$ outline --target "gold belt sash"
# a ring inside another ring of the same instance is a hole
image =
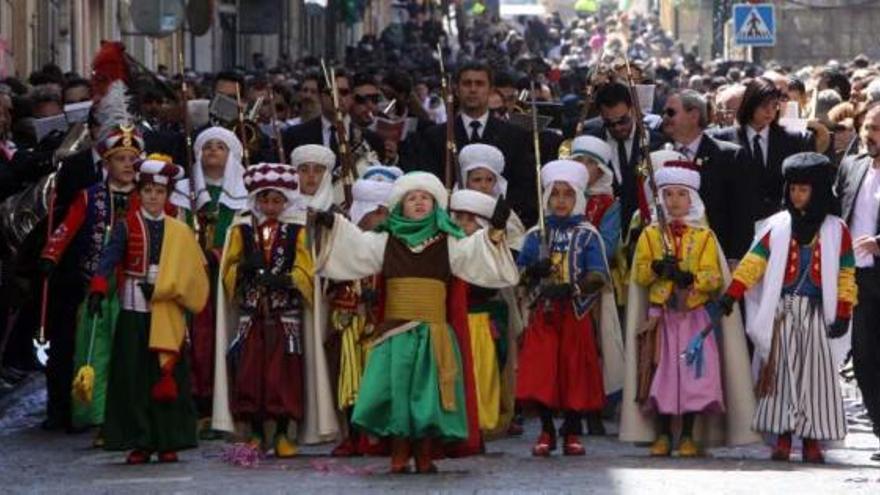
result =
[[[385,319],[389,321],[421,321],[428,325],[438,375],[441,403],[444,410],[451,411],[455,410],[455,380],[459,371],[451,337],[446,324],[446,283],[435,279],[411,277],[400,277],[386,279],[386,290]]]

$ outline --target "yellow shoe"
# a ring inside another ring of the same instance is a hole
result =
[[[296,456],[298,450],[295,443],[288,439],[287,435],[276,435],[275,440],[275,456],[278,458],[290,458]]]
[[[660,435],[650,447],[650,456],[669,456],[671,451],[671,443],[670,439],[668,435]]]
[[[699,447],[693,439],[689,437],[682,437],[679,447],[679,456],[689,458],[694,457],[698,457],[700,453]]]

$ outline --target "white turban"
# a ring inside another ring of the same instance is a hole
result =
[[[611,162],[612,152],[611,148],[605,141],[593,136],[583,135],[575,138],[572,143],[571,158],[589,158],[595,161],[602,173],[601,177],[593,185],[588,187],[588,195],[601,194],[612,194],[614,177],[613,172],[609,164]]]
[[[309,208],[320,211],[330,210],[334,203],[334,195],[332,174],[335,164],[336,157],[332,150],[323,146],[310,144],[298,146],[291,153],[291,165],[298,170],[301,165],[310,163],[324,166],[325,170],[317,190],[313,195],[306,195],[302,193],[301,188],[297,190],[296,209],[299,219],[304,222],[306,213]]]
[[[505,166],[505,159],[503,154],[497,147],[486,144],[478,143],[466,145],[460,152],[458,159],[461,172],[461,176],[465,184],[460,184],[458,188],[465,188],[469,172],[478,168],[484,168],[492,172],[496,179],[493,195],[496,197],[507,194],[507,180],[502,176]]]
[[[661,204],[668,219],[671,219],[665,205],[662,200],[663,189],[674,187],[682,187],[687,189],[691,202],[690,209],[683,219],[685,223],[693,225],[705,225],[705,207],[699,194],[700,182],[700,173],[692,167],[691,162],[683,161],[667,161],[662,168],[655,173],[658,190],[661,195]]]
[[[195,165],[192,171],[192,181],[197,192],[196,197],[196,208],[200,209],[206,204],[210,202],[210,195],[208,191],[202,163],[203,149],[208,142],[214,140],[223,142],[229,151],[221,185],[222,189],[219,202],[234,211],[238,211],[247,207],[247,192],[244,185],[243,178],[245,171],[241,163],[243,150],[240,142],[234,133],[224,128],[215,126],[204,130],[199,134],[194,143]],[[178,181],[170,201],[177,206],[189,210],[191,206],[189,198],[190,188],[190,181]]]
[[[492,217],[497,203],[497,199],[484,193],[474,190],[463,189],[456,191],[451,195],[450,202],[450,210],[452,211],[472,213],[477,216],[476,220],[479,225],[484,228],[489,226],[488,220]]]
[[[549,201],[552,191],[553,184],[559,182],[564,182],[571,186],[576,192],[576,203],[571,215],[583,215],[586,209],[586,202],[585,191],[588,183],[589,175],[585,167],[580,163],[572,160],[562,159],[549,162],[542,167],[541,174],[541,178],[544,191],[543,202],[545,209],[549,209]]]
[[[380,206],[387,206],[387,202],[395,181],[402,175],[402,171],[396,167],[388,167],[381,165],[371,165],[353,185],[352,192],[353,201],[349,213],[353,223],[358,224],[364,216],[374,211]]]
[[[390,210],[393,210],[408,192],[416,190],[422,190],[431,194],[434,198],[437,206],[446,210],[448,203],[448,194],[444,186],[437,177],[432,174],[427,172],[415,171],[406,174],[396,180],[393,187],[387,203]]]

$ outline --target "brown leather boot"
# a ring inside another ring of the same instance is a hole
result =
[[[409,462],[411,455],[411,448],[409,439],[396,437],[392,439],[391,446],[391,474],[401,474],[410,472]]]
[[[416,442],[416,451],[415,456],[417,473],[426,474],[437,473],[438,470],[436,466],[433,462],[433,451],[432,446],[433,442],[429,437]]]

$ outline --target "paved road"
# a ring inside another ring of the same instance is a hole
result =
[[[619,443],[611,437],[587,440],[587,457],[536,459],[528,453],[538,425],[530,421],[526,436],[490,442],[488,456],[440,462],[441,475],[388,475],[386,458],[333,459],[326,455],[330,447],[307,447],[296,460],[267,459],[252,469],[234,466],[222,462],[223,442],[209,442],[181,455],[182,462],[172,465],[125,466],[121,454],[90,449],[90,434],[70,435],[42,432],[37,426],[45,399],[40,379],[33,379],[16,394],[16,400],[0,412],[0,493],[124,493],[128,495],[143,493],[345,493],[506,493],[721,494],[760,494],[765,493],[880,494],[880,466],[867,459],[877,446],[867,427],[859,418],[859,407],[851,403],[851,432],[844,445],[829,451],[827,466],[807,466],[800,463],[783,464],[768,461],[768,448],[761,446],[713,450],[708,458],[694,460],[648,458],[645,449]]]

